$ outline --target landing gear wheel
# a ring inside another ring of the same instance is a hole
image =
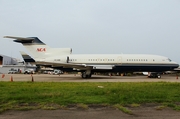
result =
[[[86,72],[82,72],[81,77],[84,78],[91,78],[91,74],[87,75]]]
[[[160,79],[161,79],[161,75],[158,75],[157,78]]]
[[[84,78],[88,78],[86,76],[86,72],[82,72],[81,77]]]

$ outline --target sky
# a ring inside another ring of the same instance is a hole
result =
[[[3,38],[3,36],[33,37],[37,37],[50,47],[59,48],[72,48],[73,54],[152,54],[166,56],[180,64],[180,13],[180,0],[0,0],[0,54],[10,56],[15,58],[22,59],[19,51],[24,51],[29,53],[23,46],[12,41],[12,39]]]

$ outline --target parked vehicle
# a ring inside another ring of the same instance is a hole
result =
[[[54,75],[58,75],[64,73],[60,70],[55,70],[51,73]]]
[[[24,72],[24,74],[34,74],[35,73],[34,69],[26,69]]]
[[[8,74],[14,74],[18,73],[18,70],[12,68],[12,70],[11,68],[8,72]]]

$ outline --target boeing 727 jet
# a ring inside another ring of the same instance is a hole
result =
[[[36,37],[28,37],[26,38],[22,37],[6,36],[3,38],[10,38],[15,39],[14,42],[21,43],[31,54],[36,64],[41,65],[49,66],[55,68],[60,68],[61,70],[65,70],[70,69],[74,71],[82,72],[82,78],[90,78],[93,73],[96,72],[149,72],[160,72],[173,70],[173,69],[178,67],[180,65],[166,57],[157,55],[141,54],[72,54],[72,49],[70,48],[51,48],[44,43]]]

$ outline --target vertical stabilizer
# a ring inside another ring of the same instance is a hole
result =
[[[4,38],[9,38],[16,39],[12,41],[19,43],[20,43],[30,52],[32,56],[35,60],[39,59],[43,59],[54,56],[63,55],[70,54],[72,53],[72,49],[70,48],[51,48],[44,43],[39,39],[36,37],[29,37],[25,38],[21,37],[8,36],[4,36]]]
[[[34,59],[43,59],[47,57],[50,53],[50,51],[49,53],[50,47],[48,46],[36,37],[26,37],[28,38],[16,37],[10,36],[6,36],[3,38],[8,38],[17,39],[13,41],[19,43],[22,43],[25,48],[30,52]]]

